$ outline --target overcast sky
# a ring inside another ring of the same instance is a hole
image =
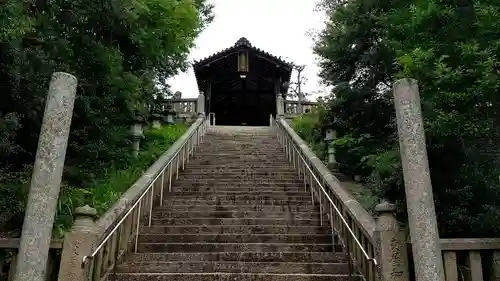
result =
[[[316,0],[211,0],[215,5],[215,19],[201,35],[196,39],[196,47],[191,51],[190,60],[199,60],[234,45],[240,37],[246,37],[253,46],[260,48],[276,56],[282,56],[285,60],[306,65],[303,75],[307,77],[308,81],[303,87],[304,93],[321,89],[317,75],[318,69],[316,65],[316,61],[312,51],[313,40],[306,34],[312,30],[319,30],[323,28],[325,18],[323,13],[314,11]],[[180,90],[183,94],[183,98],[194,97],[198,95],[197,83],[191,67],[187,73],[183,73],[170,80],[173,92]],[[315,96],[309,98],[314,100]]]

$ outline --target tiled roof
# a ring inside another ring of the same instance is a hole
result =
[[[199,66],[208,62],[220,56],[223,56],[228,53],[232,52],[237,49],[242,47],[246,47],[251,49],[257,52],[269,57],[277,62],[285,65],[291,68],[292,68],[292,63],[286,61],[269,53],[264,51],[264,50],[257,48],[253,46],[252,45],[247,38],[243,37],[242,37],[231,47],[227,48],[208,57],[202,59],[198,61],[194,60],[194,67]]]

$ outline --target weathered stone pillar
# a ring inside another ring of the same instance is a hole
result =
[[[336,138],[336,131],[332,129],[327,129],[325,139],[326,142],[328,147],[328,164],[329,168],[333,169],[337,169],[337,164],[335,154],[334,142]]]
[[[297,113],[297,114],[301,114],[304,113],[304,108],[302,103],[305,99],[305,94],[303,93],[298,93],[297,96],[298,96]]]
[[[420,101],[417,81],[413,79],[403,79],[395,82],[394,87],[394,98],[400,146],[400,150],[403,169],[409,225],[415,269],[416,281],[444,281],[444,271],[439,240],[439,236],[428,163]]]
[[[492,255],[492,279],[489,281],[496,281],[500,280],[500,251],[496,250],[495,250]]]
[[[205,114],[205,96],[203,92],[200,92],[199,97],[198,95],[197,106],[197,112],[199,116],[202,115],[204,116]]]
[[[138,117],[134,117],[134,122],[131,127],[132,145],[132,153],[134,157],[138,157],[139,156],[140,148],[140,140],[145,136],[143,135],[142,120]]]
[[[408,255],[406,245],[406,234],[403,228],[401,228],[395,216],[396,206],[387,202],[382,202],[375,207],[375,211],[378,215],[376,222],[376,228],[374,233],[377,249],[377,259],[380,264],[381,273],[380,280],[383,281],[405,281],[409,280],[409,272]]]
[[[45,110],[40,133],[37,152],[35,160],[22,231],[21,241],[17,260],[16,273],[13,281],[44,281],[46,276],[47,264],[53,225],[59,194],[73,110],[77,84],[77,79],[71,74],[56,71],[52,76],[45,106]]]
[[[277,111],[276,116],[279,117],[284,117],[285,114],[284,109],[284,100],[281,94],[278,94],[276,98],[276,104],[277,108],[276,113]]]
[[[98,233],[94,223],[97,213],[95,209],[88,206],[80,207],[75,210],[75,220],[70,232],[66,234],[64,241],[59,272],[58,281],[87,281],[88,267],[82,268],[82,263],[84,256],[90,254],[95,243]]]
[[[158,114],[153,114],[152,117],[152,128],[156,129],[160,129],[162,125],[162,116]]]

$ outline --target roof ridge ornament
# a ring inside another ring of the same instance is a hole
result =
[[[237,47],[245,46],[246,47],[252,47],[252,45],[246,37],[241,37],[235,44],[234,46]]]

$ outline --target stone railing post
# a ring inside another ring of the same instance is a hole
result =
[[[98,232],[94,223],[97,213],[95,209],[88,206],[80,207],[75,210],[75,220],[69,233],[66,234],[64,241],[59,272],[58,281],[88,281],[88,275],[87,268],[82,268],[82,261],[84,256],[89,254],[95,244]]]
[[[284,117],[285,113],[284,110],[284,100],[281,94],[278,94],[276,98],[276,116],[279,117]]]
[[[382,202],[375,207],[375,212],[379,215],[376,219],[376,228],[374,234],[377,251],[377,259],[380,264],[380,281],[405,281],[409,280],[409,272],[408,255],[406,245],[406,237],[404,229],[399,224],[395,216],[396,206],[387,202]]]
[[[305,100],[305,94],[303,93],[298,93],[298,97],[297,110],[297,114],[301,115],[304,111],[303,101]]]
[[[141,120],[139,117],[135,117],[137,118],[134,118],[134,122],[131,127],[132,145],[132,153],[134,157],[138,157],[140,150],[140,140],[144,137],[143,133],[143,129]]]
[[[336,131],[332,129],[327,129],[325,139],[328,149],[327,154],[328,152],[328,165],[330,169],[335,170],[337,169],[337,164],[335,155],[335,151],[334,142],[336,138]]]
[[[202,115],[204,116],[205,114],[205,96],[203,92],[200,92],[197,102],[196,101],[197,107],[197,113],[199,116]]]

